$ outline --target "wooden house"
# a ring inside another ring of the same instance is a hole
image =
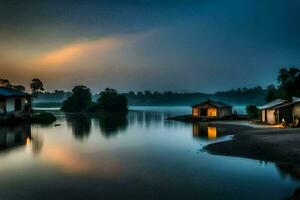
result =
[[[279,123],[283,121],[288,124],[294,124],[295,126],[299,126],[300,114],[300,98],[294,97],[293,96],[292,100],[282,105],[276,107],[277,112],[276,113],[278,116],[278,121]]]
[[[276,107],[277,107],[286,103],[287,101],[288,100],[276,99],[262,106],[258,107],[259,110],[260,108],[261,120],[264,123],[270,124],[274,124],[279,123],[279,119],[277,115],[277,112]]]
[[[268,104],[258,107],[260,109],[261,113],[261,121],[268,124],[279,124],[283,122],[283,121],[288,124],[294,123],[293,124],[297,125],[299,124],[300,114],[300,98],[294,97],[293,97],[292,101],[283,100],[281,99],[277,99],[268,103]]]
[[[11,88],[4,87],[0,87],[0,115],[13,114],[18,115],[16,114],[29,113],[31,112],[31,95],[21,91]]]
[[[192,106],[192,115],[193,117],[206,118],[222,118],[227,117],[232,115],[232,106],[229,105],[222,102],[210,100],[209,99],[203,102]]]

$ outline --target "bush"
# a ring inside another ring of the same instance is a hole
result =
[[[86,109],[91,105],[92,101],[90,89],[85,86],[79,85],[81,86],[75,86],[72,91],[72,96],[71,96],[63,102],[63,104],[61,108],[62,111],[69,112],[80,112]]]
[[[127,100],[125,96],[118,94],[116,90],[107,88],[106,90],[100,93],[100,98],[97,100],[98,104],[97,106],[96,104],[96,108],[99,109],[107,111],[118,111],[123,112],[128,110],[127,105]]]
[[[33,123],[40,124],[51,124],[55,122],[56,121],[56,117],[52,114],[47,112],[41,112],[43,113],[35,114],[33,115],[31,119],[32,124]]]
[[[246,111],[248,115],[249,115],[253,118],[255,118],[255,119],[259,117],[260,113],[258,108],[257,107],[253,105],[250,105],[246,107]]]

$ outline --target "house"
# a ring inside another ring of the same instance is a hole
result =
[[[278,120],[279,123],[283,121],[284,120],[286,124],[291,124],[291,123],[297,126],[299,125],[300,113],[300,98],[294,97],[293,96],[292,100],[282,105],[276,107],[277,110]]]
[[[31,100],[32,96],[31,95],[21,91],[11,88],[4,87],[0,87],[0,115],[13,114],[31,113]]]
[[[293,96],[292,101],[283,100],[281,99],[277,99],[268,103],[268,104],[258,107],[260,109],[261,113],[261,121],[268,124],[278,124],[284,121],[284,122],[288,124],[292,123],[296,125],[300,124],[299,123],[300,115],[300,98],[294,97]]]
[[[258,107],[259,110],[260,108],[261,117],[261,121],[268,124],[274,124],[279,123],[279,119],[277,113],[276,107],[277,107],[286,103],[287,101],[288,100],[276,99],[262,106]]]
[[[222,102],[216,101],[214,101],[209,99],[203,102],[192,106],[192,115],[193,117],[206,118],[222,118],[227,117],[232,115],[232,106],[229,105]]]

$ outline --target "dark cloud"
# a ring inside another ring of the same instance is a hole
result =
[[[154,33],[138,42],[121,49],[110,58],[108,65],[114,65],[127,76],[122,78],[120,73],[107,72],[107,77],[97,84],[97,77],[91,76],[90,83],[93,88],[102,87],[98,84],[112,85],[122,90],[137,89],[148,89],[165,90],[165,89],[194,91],[201,90],[207,91],[255,85],[260,84],[264,86],[275,81],[278,70],[283,67],[296,66],[300,64],[300,42],[298,38],[300,34],[300,1],[296,0],[196,0],[167,0],[163,1],[155,0],[116,0],[86,1],[82,0],[66,1],[51,0],[41,1],[23,1],[11,0],[1,1],[0,10],[0,40],[2,47],[0,54],[4,54],[5,48],[15,49],[20,48],[34,52],[45,51],[58,48],[62,45],[72,43],[84,39],[91,40],[122,35],[137,34],[154,30]],[[56,87],[55,77],[51,77],[47,84],[51,87]],[[3,75],[8,74],[2,66],[0,70]],[[101,74],[101,65],[98,72],[92,71],[91,74]],[[13,71],[10,69],[9,76],[13,77]]]

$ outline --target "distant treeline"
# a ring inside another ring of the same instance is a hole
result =
[[[240,88],[232,90],[227,91],[217,92],[213,94],[199,93],[179,93],[170,91],[164,92],[153,92],[149,91],[139,92],[134,92],[122,93],[122,95],[126,96],[129,105],[141,106],[158,105],[164,106],[165,105],[179,105],[192,105],[209,98],[210,99],[222,101],[233,104],[244,105],[252,104],[259,105],[265,103],[265,98],[267,90],[258,86],[253,88]],[[71,96],[72,92],[66,92],[61,90],[57,90],[53,92],[41,92],[35,93],[37,98],[33,102],[62,102],[66,99]],[[99,98],[99,94],[95,94],[92,96],[92,100],[95,101]]]
[[[53,92],[38,92],[34,93],[35,97],[37,97],[32,100],[36,103],[41,102],[54,102],[61,103],[65,100],[72,95],[72,92],[60,90],[56,90]]]
[[[258,86],[253,88],[240,88],[228,91],[217,92],[213,94],[199,93],[182,93],[170,92],[172,91],[162,93],[158,92],[152,92],[148,91],[142,92],[133,93],[135,92],[124,93],[128,100],[128,105],[188,105],[192,105],[200,102],[206,99],[210,99],[222,101],[233,104],[240,105],[246,105],[250,103],[260,105],[265,102],[265,97],[267,90],[262,88]]]

